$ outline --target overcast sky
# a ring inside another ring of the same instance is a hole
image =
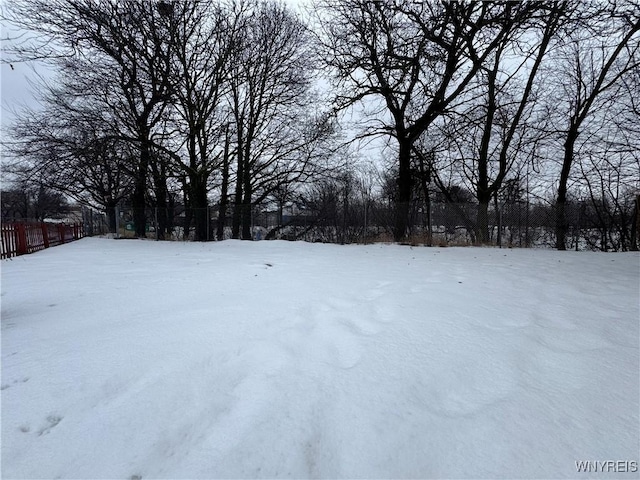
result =
[[[0,63],[0,112],[3,137],[5,136],[5,130],[11,123],[15,117],[14,112],[26,106],[34,107],[38,104],[34,101],[34,86],[37,82],[38,75],[42,75],[46,78],[53,75],[53,71],[42,62],[8,62],[14,60],[1,53],[3,59]],[[0,26],[1,30],[0,37],[3,49],[8,45],[9,39],[15,39],[21,37],[25,31],[16,28],[4,20]]]
[[[40,62],[17,62],[10,65],[4,62],[8,60],[4,58],[0,65],[0,123],[2,130],[2,138],[6,139],[7,129],[15,119],[15,113],[27,106],[37,108],[34,92],[35,85],[39,82],[39,76],[43,76],[48,79],[54,75],[54,71],[46,65]],[[370,159],[379,160],[380,150],[384,141],[370,139],[360,146],[362,154]],[[303,14],[304,8],[310,5],[311,0],[286,0],[286,3]],[[359,117],[359,113],[352,112],[343,119],[345,123],[344,127],[354,120],[354,116]],[[0,37],[4,39],[8,36],[15,36],[15,33],[4,28]]]
[[[0,64],[0,115],[3,137],[5,130],[14,118],[14,111],[21,108],[26,105],[31,106],[36,106],[33,91],[33,83],[37,83],[38,74],[48,76],[53,74],[44,64],[22,63],[18,62],[13,64],[13,70],[10,65],[5,63],[6,59],[5,57]],[[286,0],[286,3],[298,11],[302,6],[310,4],[310,0]],[[4,23],[1,28],[0,38],[4,39],[8,36],[14,36],[14,32],[7,29]]]
[[[32,83],[36,80],[37,75],[31,65],[27,63],[19,63],[13,64],[13,70],[9,64],[2,63],[0,66],[1,80],[1,88],[0,96],[1,102],[1,119],[3,131],[10,123],[14,119],[13,111],[26,105],[35,106]],[[36,70],[42,72],[46,68],[40,64]]]

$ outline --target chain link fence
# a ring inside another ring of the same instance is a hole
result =
[[[396,209],[392,202],[370,201],[363,200],[320,208],[304,208],[292,204],[279,207],[252,206],[249,225],[245,226],[234,216],[232,207],[224,218],[220,217],[218,207],[213,206],[205,209],[189,209],[179,205],[170,209],[146,208],[146,238],[180,241],[210,241],[237,238],[257,240],[274,239],[332,243],[365,243],[393,241],[393,232]],[[556,248],[556,212],[552,205],[518,202],[489,205],[486,216],[486,228],[478,226],[478,205],[471,203],[432,203],[428,206],[409,205],[409,223],[407,243],[416,245],[447,246],[492,245],[504,247],[535,248]],[[636,249],[638,242],[638,206],[605,217],[585,203],[568,203],[565,208],[565,221],[566,249],[582,250],[623,251]],[[117,237],[122,238],[135,238],[135,227],[133,209],[125,204],[116,209]],[[99,228],[104,230],[106,226],[103,220]],[[93,221],[94,232],[98,229]],[[482,231],[485,239],[480,241]]]
[[[109,228],[106,215],[90,208],[82,208],[81,212],[81,216],[84,234],[84,236],[96,236],[109,234]]]

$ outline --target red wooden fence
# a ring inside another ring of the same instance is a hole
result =
[[[3,223],[1,227],[1,241],[0,258],[4,259],[14,256],[32,253],[43,249],[73,241],[83,237],[83,229],[81,224],[66,225],[64,224],[40,223]]]

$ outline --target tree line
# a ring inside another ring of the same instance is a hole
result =
[[[637,220],[640,188],[640,108],[640,3],[631,1],[506,1],[318,0],[304,18],[283,3],[257,0],[112,2],[107,0],[37,0],[9,5],[3,15],[14,24],[36,34],[9,44],[7,60],[42,59],[54,64],[58,77],[41,87],[41,109],[24,112],[12,128],[8,146],[17,174],[104,210],[115,229],[115,206],[126,198],[132,203],[136,235],[145,236],[145,206],[158,206],[160,239],[168,228],[171,205],[178,197],[193,217],[196,239],[213,238],[205,212],[213,198],[221,219],[231,216],[232,238],[251,238],[251,211],[257,205],[311,204],[344,179],[367,186],[367,195],[389,200],[393,204],[390,229],[396,241],[403,241],[415,231],[415,204],[427,211],[434,196],[455,205],[462,190],[471,193],[475,213],[461,212],[476,244],[489,242],[490,204],[507,201],[522,190],[553,207],[555,248],[566,249],[569,224],[567,204],[587,201],[600,216]],[[374,137],[384,140],[383,158],[358,158],[348,145]]]
[[[250,206],[263,201],[286,185],[293,186],[324,170],[333,147],[328,143],[335,131],[332,116],[315,101],[313,65],[309,65],[312,36],[301,20],[284,5],[273,2],[126,2],[72,1],[15,3],[11,10],[14,22],[46,36],[16,45],[17,54],[30,58],[37,57],[51,40],[56,46],[43,55],[56,66],[59,75],[41,89],[43,109],[28,112],[13,126],[13,155],[27,163],[15,165],[21,173],[106,210],[111,228],[115,228],[115,206],[125,198],[132,202],[136,236],[145,236],[145,206],[159,207],[158,230],[164,235],[171,194],[179,191],[195,220],[195,234],[198,241],[207,238],[206,208],[211,190],[219,190],[222,216],[232,198],[234,238],[250,238]]]

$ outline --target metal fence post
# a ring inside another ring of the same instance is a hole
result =
[[[115,227],[116,231],[115,234],[115,238],[118,239],[120,238],[119,234],[120,224],[119,220],[120,218],[120,209],[119,205],[115,205]]]
[[[364,213],[364,240],[363,242],[366,246],[367,242],[367,232],[368,228],[367,217],[368,204],[369,200],[367,195],[365,198]]]
[[[83,206],[81,206],[81,219],[82,236],[84,236],[85,230],[84,232],[85,224],[85,207]]]
[[[575,227],[575,251],[578,252],[579,250],[580,227],[581,219],[581,208],[578,208],[577,217],[577,224]]]
[[[496,208],[497,230],[497,244],[500,249],[502,246],[502,214],[500,206],[499,207],[499,202],[496,202]]]
[[[432,207],[432,203],[430,198],[428,198],[427,206],[428,238],[428,244],[430,247],[433,246],[433,224],[432,213],[433,215]]]
[[[527,195],[526,205],[525,222],[525,245],[528,249],[529,248],[531,243],[530,238],[529,232],[530,218],[530,208],[529,199]]]

